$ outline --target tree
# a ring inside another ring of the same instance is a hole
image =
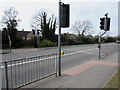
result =
[[[91,35],[93,31],[91,30],[92,28],[92,23],[90,21],[86,20],[86,21],[81,22],[83,21],[76,21],[72,28],[74,31],[75,29],[75,31],[78,36],[83,35]]]
[[[38,30],[39,30],[43,38],[51,41],[54,41],[55,36],[56,24],[56,19],[53,14],[50,18],[48,18],[48,14],[44,11],[43,11],[41,12],[40,12],[33,17],[32,25],[33,29]]]
[[[21,20],[17,19],[18,13],[17,9],[16,11],[15,8],[11,7],[9,9],[4,11],[4,15],[2,16],[2,20],[1,24],[2,22],[3,31],[6,30],[5,32],[8,34],[5,36],[10,36],[11,41],[12,43],[12,47],[15,48],[16,48],[17,38],[17,30],[18,22]],[[3,38],[4,38],[4,37],[3,36]]]

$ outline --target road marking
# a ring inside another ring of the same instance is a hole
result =
[[[96,56],[94,53],[86,52],[85,53]]]
[[[47,58],[36,59],[35,61],[34,59],[30,61],[26,61],[18,63],[14,63],[14,61],[12,64],[8,64],[8,67],[19,66],[17,65],[22,65],[30,63],[34,63],[40,61],[42,61],[50,59],[55,59],[57,57],[55,56]],[[1,69],[5,67],[4,66],[0,66]],[[16,62],[17,62],[17,61],[16,60]],[[54,60],[54,62],[55,62],[55,61]]]
[[[8,67],[19,66],[17,65],[22,65],[30,63],[32,63],[45,60],[48,59],[48,58],[44,58],[40,59],[28,61],[25,61],[20,63],[12,64],[8,65]],[[76,54],[81,53],[87,52],[92,50],[96,50],[98,48],[94,48],[94,49],[85,50],[83,51],[79,51],[71,53],[65,54],[62,56],[67,56]],[[54,55],[53,57],[49,57],[50,60],[51,59],[56,58]],[[1,66],[0,68],[4,68],[4,66]],[[57,57],[58,59],[58,56]]]
[[[99,48],[96,48],[87,50],[81,51],[79,51],[71,53],[65,54],[62,56],[67,56],[76,54],[81,53],[88,52],[89,51],[98,49]]]

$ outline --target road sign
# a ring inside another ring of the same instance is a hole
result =
[[[61,55],[64,55],[64,51],[61,51]]]
[[[11,47],[12,43],[10,40],[10,45]]]

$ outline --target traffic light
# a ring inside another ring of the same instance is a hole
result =
[[[110,29],[110,18],[100,18],[100,29],[105,31],[109,31]]]
[[[106,29],[104,30],[109,31],[110,29],[110,18],[107,18],[106,21]]]
[[[68,4],[63,4],[65,3],[61,4],[60,8],[61,12],[61,18],[60,16],[61,22],[61,27],[65,28],[68,27],[69,27],[69,13],[70,13],[69,9],[70,5]]]
[[[103,30],[105,29],[105,18],[100,18],[100,29]]]
[[[99,44],[102,42],[98,41],[98,45]]]

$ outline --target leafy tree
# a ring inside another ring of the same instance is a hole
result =
[[[17,30],[18,22],[21,20],[17,19],[18,13],[18,12],[15,8],[11,7],[9,9],[4,11],[4,15],[2,17],[2,23],[1,21],[2,25],[2,26],[7,35],[5,36],[10,36],[11,41],[12,43],[12,47],[15,48],[16,48],[17,38],[18,40],[17,35]],[[3,36],[3,38],[4,38],[4,37]]]
[[[53,14],[49,19],[47,13],[43,11],[41,12],[40,12],[33,17],[32,27],[36,30],[39,30],[43,38],[51,41],[55,41],[55,37],[56,23],[56,19]]]

